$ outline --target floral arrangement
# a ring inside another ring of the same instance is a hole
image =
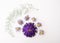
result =
[[[29,22],[24,24],[24,21],[22,20],[21,19],[17,21],[18,24],[22,26],[22,28],[20,27],[16,27],[15,30],[17,31],[22,30],[23,34],[27,37],[31,37],[35,36],[38,31],[38,28],[36,27],[41,27],[42,25],[39,21],[36,25],[35,22],[37,21],[35,17],[33,17],[30,19],[34,22]],[[14,19],[17,18],[17,17],[22,15],[22,14],[26,14],[27,13],[31,10],[33,9],[38,10],[38,9],[33,8],[31,4],[29,4],[25,6],[23,5],[21,9],[17,10],[14,10],[12,14],[11,13],[7,19],[6,26],[8,28],[6,28],[8,31],[10,35],[14,36],[13,31],[9,28],[12,28],[12,23],[14,23]],[[24,19],[25,19],[25,21],[28,21],[30,18],[29,14],[28,16],[27,14]],[[42,35],[44,34],[44,30],[40,30],[39,34]],[[23,27],[22,25],[23,23]],[[25,13],[23,13],[23,12],[24,12]]]

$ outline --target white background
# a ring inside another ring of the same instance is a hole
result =
[[[60,43],[60,0],[0,0],[0,43]],[[5,24],[6,18],[11,11],[15,8],[17,7],[15,6],[18,6],[22,4],[27,4],[25,3],[33,4],[33,6],[39,9],[40,9],[40,14],[38,15],[39,17],[37,18],[41,18],[43,20],[44,26],[45,30],[44,28],[45,32],[45,34],[46,35],[42,36],[32,39],[28,39],[24,40],[26,39],[23,40],[23,37],[21,38],[22,37],[18,38],[14,37],[16,38],[14,38],[9,35],[5,30]]]

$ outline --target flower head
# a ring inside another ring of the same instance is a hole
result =
[[[26,23],[23,28],[24,35],[28,37],[32,37],[35,36],[35,35],[37,31],[37,27],[33,24],[35,23]]]

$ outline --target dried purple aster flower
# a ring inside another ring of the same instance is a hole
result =
[[[35,34],[37,33],[37,27],[33,24],[35,23],[26,23],[23,28],[24,35],[28,37],[32,37],[36,35]]]

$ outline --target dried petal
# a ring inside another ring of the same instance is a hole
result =
[[[25,16],[25,20],[29,20],[29,16],[27,16],[29,15]]]
[[[22,25],[23,23],[23,21],[22,20],[18,20],[18,24]]]
[[[16,29],[18,32],[21,28],[20,27],[16,27]]]
[[[41,23],[37,23],[37,27],[39,27],[43,25]]]
[[[34,17],[33,16],[32,21],[36,21],[36,18]]]
[[[39,33],[40,35],[44,35],[44,30],[40,30]]]

